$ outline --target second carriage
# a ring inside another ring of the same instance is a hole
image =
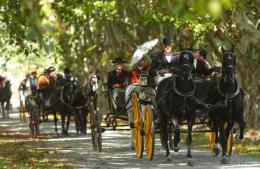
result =
[[[153,158],[153,153],[155,142],[154,134],[155,130],[154,119],[155,109],[152,104],[151,95],[155,95],[154,90],[147,85],[147,75],[141,75],[138,82],[129,86],[126,89],[122,88],[113,89],[117,91],[117,96],[113,98],[113,90],[109,89],[105,83],[102,88],[102,89],[108,102],[109,110],[106,114],[105,120],[106,122],[106,127],[112,127],[113,130],[118,130],[125,129],[129,130],[129,126],[132,133],[132,140],[137,157],[141,158],[145,149],[147,159],[150,160]],[[127,121],[127,124],[119,124],[119,120]]]

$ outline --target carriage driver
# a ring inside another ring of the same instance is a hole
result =
[[[78,79],[75,77],[71,75],[71,72],[69,68],[65,68],[64,71],[64,79],[65,83],[68,83],[73,85],[73,90],[75,90],[78,86]]]
[[[108,73],[107,84],[109,89],[112,90],[112,95],[113,99],[112,100],[114,108],[117,109],[117,106],[115,102],[118,96],[118,93],[122,91],[125,91],[125,88],[128,86],[129,72],[123,69],[123,64],[126,63],[125,61],[118,57],[113,60],[112,63],[114,63],[115,69],[111,71]]]
[[[178,63],[179,59],[179,54],[172,52],[172,42],[170,38],[166,37],[162,39],[163,49],[163,50],[153,57],[152,60],[151,65],[149,70],[149,74],[152,79],[153,80],[154,80],[156,86],[164,79],[168,77],[172,76],[170,72],[171,68],[175,67]]]
[[[78,79],[75,77],[71,75],[71,72],[69,68],[65,68],[64,70],[64,74],[63,81],[64,91],[65,93],[68,92],[68,94],[66,98],[65,99],[66,102],[72,102],[72,95],[70,94],[74,94],[79,85]],[[73,93],[70,93],[71,92]]]

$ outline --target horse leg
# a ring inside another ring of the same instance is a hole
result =
[[[219,119],[220,129],[219,127],[220,131],[220,135],[222,148],[222,154],[221,163],[224,164],[228,164],[229,162],[229,160],[226,154],[227,144],[227,139],[225,133],[224,127],[224,123],[222,119]]]
[[[180,130],[178,120],[175,118],[174,118],[170,121],[172,121],[174,128],[174,145],[173,150],[176,152],[178,152],[180,148],[178,145],[178,144],[180,141]]]
[[[238,134],[236,134],[236,139],[238,140],[242,140],[244,137],[244,130],[246,125],[245,124],[243,117],[243,113],[240,113],[239,116],[238,120],[240,133]]]
[[[166,153],[166,159],[167,161],[171,161],[172,159],[170,155],[170,153],[168,143],[168,137],[167,120],[166,116],[161,113],[163,112],[159,112],[160,117],[159,118],[160,126],[161,130],[161,134],[162,144],[165,145]]]
[[[82,119],[82,126],[83,134],[87,134],[87,117],[88,113],[83,109],[82,111],[81,109]]]
[[[54,121],[55,127],[55,131],[57,134],[58,130],[57,125],[57,120],[56,111],[53,111]]]
[[[193,121],[192,119],[188,119],[188,130],[186,142],[188,151],[187,154],[187,165],[189,166],[193,166],[191,151],[192,145],[192,131]]]
[[[65,133],[66,131],[66,135],[68,135],[68,131],[70,123],[70,121],[71,113],[68,113],[67,118],[66,128]]]
[[[220,147],[218,133],[218,126],[214,120],[213,125],[213,130],[215,134],[215,143],[214,150],[213,150],[215,154],[215,156],[218,156],[220,152]]]
[[[3,118],[5,118],[5,113],[4,102],[1,102],[1,105],[3,114]]]
[[[74,115],[75,119],[75,124],[76,132],[78,135],[81,131],[81,125],[80,116],[81,110],[77,109],[75,111],[75,117]]]
[[[240,139],[240,140],[244,138],[244,130],[246,125],[245,124],[244,120],[242,118],[239,124],[239,129],[240,131],[239,136],[236,137]]]
[[[63,112],[60,113],[61,115],[62,129],[62,135],[66,135],[65,124],[65,116]]]
[[[6,110],[7,114],[7,119],[9,117],[9,113],[10,105],[10,101],[7,101],[6,106],[6,108],[7,112]]]

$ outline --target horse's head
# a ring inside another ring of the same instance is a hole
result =
[[[193,55],[191,51],[192,50],[186,49],[182,51],[181,52],[179,58],[179,64],[180,68],[179,73],[181,76],[183,80],[191,80],[192,78],[193,62],[194,62]]]
[[[182,50],[179,57],[179,64],[177,72],[177,76],[174,81],[174,88],[175,92],[176,92],[183,96],[189,96],[194,94],[195,88],[192,78],[193,62],[194,62],[193,55],[190,49],[184,49],[186,50]]]
[[[236,68],[236,59],[233,53],[233,49],[229,51],[225,51],[222,47],[222,72],[224,79],[225,82],[232,82],[232,83],[234,82],[236,78],[235,76],[236,70],[235,72]]]
[[[98,88],[98,77],[95,73],[91,73],[89,77],[89,84],[93,91],[95,92]]]
[[[8,81],[5,81],[5,86],[6,88],[10,88],[11,87],[11,83],[10,80],[6,80]]]

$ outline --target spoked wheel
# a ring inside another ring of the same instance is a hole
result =
[[[96,124],[97,128],[97,139],[98,151],[101,152],[102,152],[102,131],[101,124],[102,116],[100,112],[98,110],[96,116],[96,120],[97,124],[96,122],[97,126]]]
[[[219,154],[215,152],[215,141],[216,135],[215,137],[215,132],[209,132],[208,136],[209,142],[209,148],[211,152],[217,156]]]
[[[40,134],[39,127],[39,116],[38,109],[36,108],[33,109],[33,113],[34,121],[35,131],[37,135]]]
[[[107,114],[105,118],[107,128],[108,127],[110,127],[111,123],[112,123],[111,118],[109,114]]]
[[[39,120],[38,109],[34,107],[30,107],[28,111],[29,115],[29,124],[30,132],[32,135],[37,134],[37,135],[40,134],[39,127]]]
[[[140,106],[139,99],[137,93],[133,92],[131,94],[132,114],[134,127],[133,130],[133,138],[135,149],[136,154],[138,158],[142,158],[144,147],[144,142],[143,137],[141,133],[142,127],[141,120]]]
[[[101,152],[102,150],[102,138],[101,121],[101,113],[97,111],[97,112],[93,110],[91,111],[90,112],[90,118],[91,134],[93,147],[94,151],[98,151]]]
[[[95,118],[94,111],[90,111],[90,121],[91,133],[92,143],[94,151],[97,151],[97,143],[98,141],[97,136],[98,138],[97,134],[97,130],[95,122]]]
[[[151,106],[150,105],[145,107],[144,122],[143,124],[144,128],[144,141],[145,145],[146,157],[148,160],[152,160],[153,159],[154,149],[155,142],[154,133],[154,125],[153,114],[151,108]]]

